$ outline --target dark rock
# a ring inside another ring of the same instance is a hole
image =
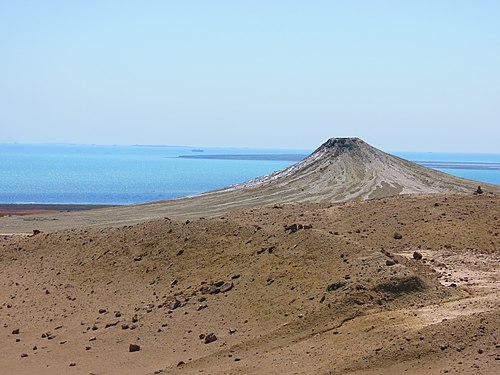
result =
[[[127,324],[122,324],[121,328],[124,329],[124,330],[129,328],[129,325]]]
[[[76,363],[73,362],[68,365],[71,367],[77,366],[76,365]]]
[[[21,359],[22,358],[28,357],[28,354],[26,353],[22,353],[21,355]]]
[[[396,232],[393,234],[393,238],[396,239],[402,239],[402,235],[400,233]]]
[[[220,292],[224,293],[230,291],[233,287],[233,283],[231,282],[225,282],[220,288]]]
[[[20,329],[18,327],[16,330],[15,328],[12,332],[12,334],[19,334],[20,333]]]
[[[386,260],[386,265],[388,266],[392,266],[396,264],[397,263],[393,260],[391,259],[387,259],[389,260]]]
[[[329,292],[334,291],[340,288],[341,288],[346,285],[346,283],[341,281],[337,281],[329,285],[326,289]]]
[[[180,361],[177,363],[177,367],[179,367],[185,364],[185,362],[184,361]]]
[[[240,274],[234,274],[231,276],[231,279],[234,279],[232,280],[240,278]]]
[[[215,282],[214,285],[219,288],[224,284],[224,281],[217,281],[219,282]]]
[[[134,259],[134,261],[141,261],[142,260],[142,256],[135,256]]]
[[[183,254],[184,250],[185,249],[182,249],[178,251],[176,255],[179,256]]]
[[[106,328],[112,327],[118,325],[119,321],[114,322],[108,323],[105,325],[105,329]]]
[[[179,300],[175,299],[170,305],[169,308],[172,310],[176,309],[181,306],[181,302]]]
[[[214,333],[210,333],[206,335],[204,339],[204,343],[206,344],[216,341],[217,339],[216,335]]]
[[[135,352],[140,351],[140,346],[136,344],[130,344],[129,347],[129,352]]]
[[[416,251],[413,254],[413,259],[417,260],[421,260],[423,256],[422,255],[422,254]]]
[[[297,224],[293,223],[295,224],[293,224],[286,226],[285,227],[285,231],[289,231],[291,233],[289,234],[297,232],[299,228]]]
[[[35,236],[41,233],[41,231],[37,229],[34,229],[33,232],[33,236]]]
[[[101,314],[105,313],[108,311],[104,308],[100,308],[98,312]]]

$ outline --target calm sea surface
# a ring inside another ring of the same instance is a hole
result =
[[[298,155],[306,155],[313,150],[288,150],[180,147],[58,145],[0,144],[0,203],[59,203],[92,204],[131,204],[195,194],[237,183],[284,168],[294,163]],[[433,153],[394,153],[399,156],[421,162],[458,162],[500,164],[500,154],[455,154]],[[467,169],[458,169],[439,169],[451,174],[476,180],[500,184],[500,169],[474,169],[474,165],[466,165]],[[287,155],[289,160],[249,160],[248,155]],[[232,155],[228,160],[202,159],[203,155]],[[188,155],[196,158],[177,158]],[[242,160],[238,160],[238,155],[245,155]]]

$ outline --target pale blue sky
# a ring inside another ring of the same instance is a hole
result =
[[[337,1],[216,1],[32,0],[0,0],[0,142],[59,142],[113,144],[159,144],[295,148],[314,148],[331,136],[357,136],[384,150],[500,152],[500,1],[463,0]]]

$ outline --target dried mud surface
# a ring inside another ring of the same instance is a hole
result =
[[[0,238],[0,373],[17,374],[422,374],[497,374],[500,368],[499,315],[500,195],[441,194],[396,197],[340,204],[288,204],[233,211],[222,217],[179,222],[168,218],[115,228],[83,228],[31,235],[5,235]],[[131,353],[131,344],[138,345],[140,350]],[[414,260],[415,251],[423,256]]]

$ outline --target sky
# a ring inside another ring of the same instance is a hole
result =
[[[0,143],[32,143],[61,142],[91,144],[147,144],[312,149],[329,138],[356,136],[381,149],[399,151],[500,152],[500,0],[405,0],[285,1],[235,0],[221,1],[87,0],[76,1],[0,0]]]

